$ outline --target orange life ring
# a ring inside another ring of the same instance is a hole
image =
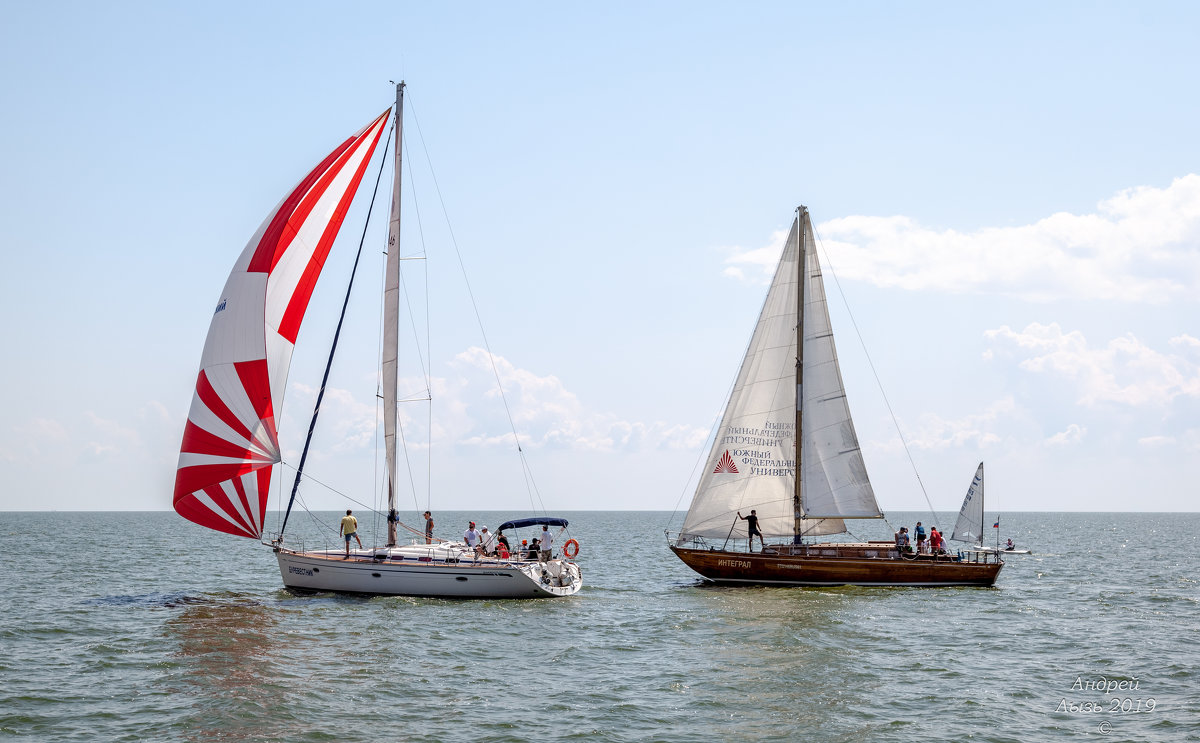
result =
[[[565,543],[563,547],[563,553],[567,558],[572,559],[578,555],[579,551],[579,545],[577,541],[572,538]]]

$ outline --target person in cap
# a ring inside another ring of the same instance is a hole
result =
[[[469,523],[469,528],[464,533],[464,541],[468,547],[473,549],[478,543],[480,539],[480,535],[476,528],[475,522],[471,521]]]
[[[495,551],[496,539],[495,535],[489,532],[488,528],[485,524],[481,529],[480,544],[480,549],[483,555],[492,555]]]
[[[424,518],[426,519],[425,528],[425,542],[427,545],[433,543],[433,536],[434,522],[430,511],[424,511]]]

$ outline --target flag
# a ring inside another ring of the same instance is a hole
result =
[[[998,520],[994,523],[993,528],[999,529],[999,522]]]

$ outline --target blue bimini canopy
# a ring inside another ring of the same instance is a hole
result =
[[[505,522],[498,527],[497,531],[502,531],[512,528],[520,528],[538,525],[559,526],[564,527],[568,526],[568,520],[560,518],[544,518],[534,517],[532,518],[518,519]]]

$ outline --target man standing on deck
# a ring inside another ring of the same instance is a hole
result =
[[[752,551],[753,547],[753,539],[756,534],[760,538],[760,547],[765,551],[765,544],[762,533],[759,528],[758,523],[758,518],[756,514],[756,510],[752,509],[750,515],[743,517],[738,511],[737,518],[748,521],[748,532],[749,550]]]
[[[430,511],[425,511],[423,514],[426,520],[425,527],[425,543],[428,545],[433,543],[433,535],[434,523]]]
[[[923,553],[926,539],[926,532],[920,521],[917,521],[915,528],[915,533],[917,545],[917,553]]]
[[[357,522],[356,518],[352,516],[352,510],[347,508],[346,515],[341,519],[340,532],[344,537],[345,541],[345,555],[348,559],[350,548],[350,541],[352,537],[357,541],[360,549],[363,547],[361,540],[357,535]]]
[[[550,560],[553,546],[553,536],[548,530],[548,525],[543,525],[543,531],[540,536],[539,543],[539,556],[542,562]]]

